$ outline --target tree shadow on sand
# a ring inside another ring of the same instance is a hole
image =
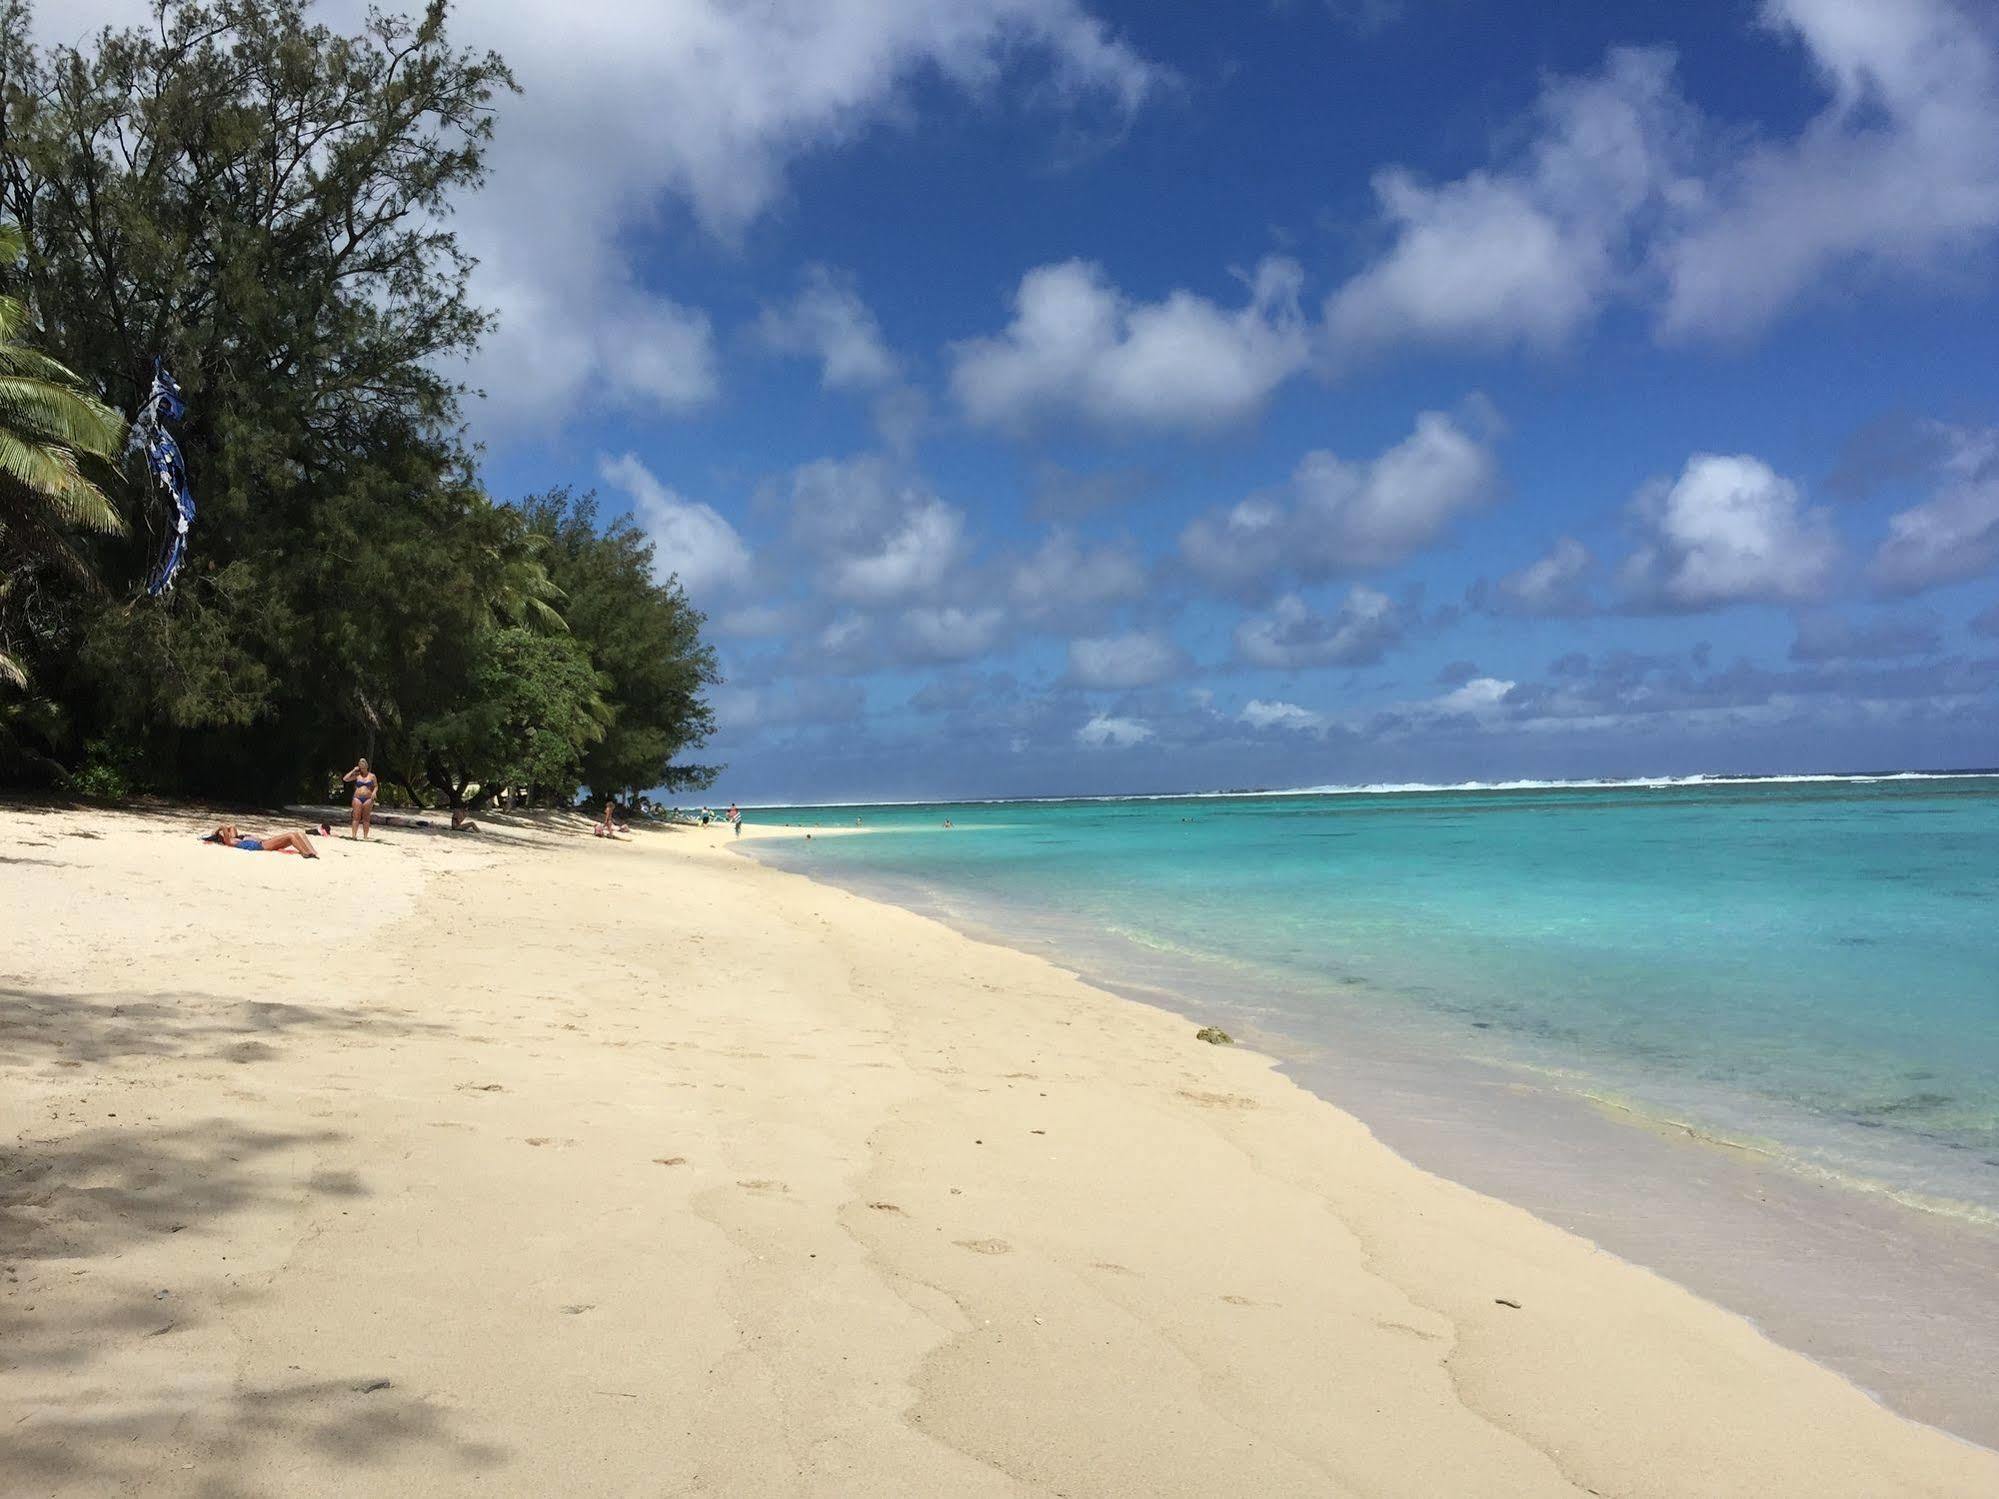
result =
[[[159,1487],[226,1498],[280,1492],[315,1457],[343,1469],[386,1464],[408,1449],[431,1448],[470,1474],[489,1472],[506,1461],[503,1449],[466,1438],[459,1415],[424,1396],[399,1390],[378,1369],[252,1385],[201,1376],[199,1363],[170,1379],[151,1372],[159,1362],[131,1356],[212,1325],[217,1313],[213,1286],[159,1286],[133,1280],[148,1244],[175,1235],[212,1233],[236,1215],[324,1198],[363,1198],[368,1186],[351,1170],[310,1169],[315,1153],[346,1138],[337,1131],[276,1132],[214,1120],[168,1127],[92,1128],[58,1140],[29,1140],[0,1154],[0,1385],[10,1396],[0,1448],[0,1492],[118,1492]],[[79,1284],[70,1279],[101,1266],[111,1273]]]
[[[157,992],[145,996],[64,994],[0,985],[0,1065],[50,1060],[61,1066],[111,1063],[127,1058],[201,1056],[238,1063],[265,1060],[278,1055],[277,1045],[289,1036],[308,1033],[374,1039],[449,1033],[450,1028],[399,1009],[371,1006],[329,1006],[221,998],[203,991]]]
[[[126,1394],[115,1400],[51,1401],[30,1410],[10,1431],[0,1455],[0,1487],[9,1492],[142,1492],[158,1488],[224,1499],[305,1491],[303,1474],[319,1463],[337,1470],[376,1469],[420,1448],[446,1458],[468,1483],[505,1465],[507,1449],[465,1437],[458,1413],[421,1395],[403,1393],[381,1377],[358,1373],[348,1378],[296,1380],[196,1400],[185,1389]]]

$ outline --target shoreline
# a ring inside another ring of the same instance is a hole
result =
[[[1840,1177],[1768,1146],[1731,1139],[1589,1087],[1551,1086],[1516,1063],[1447,1053],[1437,1041],[1337,1021],[1316,1041],[1291,1034],[1215,973],[1171,982],[1106,933],[1085,944],[1072,931],[1029,927],[1031,913],[996,902],[972,912],[895,879],[806,870],[773,851],[772,866],[917,912],[973,939],[1035,954],[1088,984],[1201,1024],[1218,1020],[1314,1095],[1355,1118],[1411,1165],[1524,1209],[1747,1319],[1771,1338],[1849,1380],[1886,1407],[1985,1447],[1999,1449],[1999,1402],[1990,1393],[1990,1369],[1999,1366],[1999,1228],[1981,1214],[1908,1200],[1889,1184]]]
[[[1081,982],[1052,963],[731,853],[720,833],[649,829],[615,848],[560,820],[505,822],[494,835],[325,840],[318,863],[201,847],[190,815],[0,810],[0,893],[20,922],[0,939],[0,1230],[12,1276],[0,1290],[0,1476],[14,1492],[619,1493],[1313,1494],[1960,1495],[1999,1486],[1999,1456],[1900,1417],[1726,1311],[1520,1210],[1417,1168],[1256,1053],[1198,1043],[1184,1019]]]

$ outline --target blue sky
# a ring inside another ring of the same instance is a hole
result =
[[[513,61],[526,92],[503,109],[489,189],[458,215],[502,330],[471,375],[494,393],[469,413],[497,495],[570,482],[637,516],[708,615],[722,664],[719,796],[745,800],[1103,792],[1429,780],[1999,763],[1999,14],[1980,0],[1736,0],[1524,6],[1500,0],[1318,0],[1169,7],[1079,0],[693,0],[572,7],[485,0],[454,26]],[[73,31],[103,5],[44,6],[44,31]]]

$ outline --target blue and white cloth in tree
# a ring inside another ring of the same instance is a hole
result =
[[[164,423],[182,419],[187,406],[176,383],[161,361],[155,358],[152,386],[131,427],[128,451],[143,451],[147,466],[172,511],[172,528],[164,557],[148,583],[147,593],[156,597],[169,589],[186,555],[187,537],[196,509],[189,486],[184,458],[178,443]]]

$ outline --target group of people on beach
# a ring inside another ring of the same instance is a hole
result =
[[[260,837],[246,834],[232,824],[223,824],[203,841],[250,851],[294,852],[308,858],[319,857],[307,830]],[[340,779],[353,787],[350,809],[350,840],[360,841],[369,839],[379,788],[379,779],[364,756]],[[616,801],[607,797],[600,820],[592,826],[593,835],[603,838],[629,837],[627,829],[616,820]],[[737,838],[742,833],[742,815],[738,806],[732,802],[724,816]],[[715,816],[711,810],[704,807],[700,820],[705,827]],[[318,830],[322,836],[330,835],[330,827],[323,823]]]

